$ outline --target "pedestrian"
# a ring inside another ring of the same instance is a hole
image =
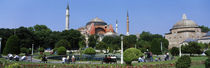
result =
[[[75,63],[75,56],[73,55],[71,59],[73,64]]]
[[[64,64],[66,62],[66,58],[64,57],[62,57],[62,63]]]
[[[13,59],[13,55],[9,53],[8,56],[9,60],[12,60]]]
[[[16,61],[19,61],[19,56],[16,54],[14,57],[15,62]]]
[[[150,61],[153,62],[153,59],[152,52],[149,52],[150,57]]]
[[[45,63],[47,63],[47,58],[45,54],[42,58],[42,61]]]

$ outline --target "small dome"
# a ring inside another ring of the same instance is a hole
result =
[[[101,19],[97,17],[91,20],[91,21],[86,24],[86,25],[90,25],[90,24],[94,23],[94,25],[107,25],[107,23],[106,23]]]
[[[183,15],[183,19],[175,24],[173,27],[173,29],[180,28],[193,27],[198,27],[198,26],[194,21],[187,19],[186,15],[184,13]]]

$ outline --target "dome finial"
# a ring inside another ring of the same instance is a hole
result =
[[[187,17],[185,13],[184,13],[182,17],[182,19],[187,19]]]

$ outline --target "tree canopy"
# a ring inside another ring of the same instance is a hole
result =
[[[7,43],[6,41],[6,45],[3,51],[3,54],[10,54],[8,53],[15,54],[19,54],[20,52],[19,40],[18,36],[14,35],[13,35],[9,37]]]

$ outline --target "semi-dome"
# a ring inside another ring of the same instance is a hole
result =
[[[94,25],[106,25],[108,24],[101,19],[97,17],[91,20],[91,21],[86,24],[87,25],[92,25],[90,24],[94,23]]]
[[[183,17],[183,19],[175,24],[173,27],[173,29],[179,28],[183,28],[194,27],[198,27],[198,26],[194,21],[187,19],[186,15],[184,13],[182,19]]]

